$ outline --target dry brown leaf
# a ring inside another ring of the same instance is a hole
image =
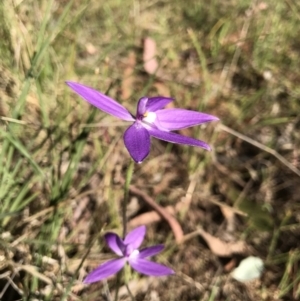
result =
[[[235,214],[231,207],[227,206],[220,206],[221,211],[227,222],[227,231],[233,233],[235,229]]]
[[[154,211],[149,211],[151,212],[144,213],[139,215],[131,220],[130,219],[129,226],[130,228],[134,228],[139,226],[144,225],[150,224],[155,222],[159,222],[162,218],[160,214],[158,212]],[[172,206],[168,206],[164,208],[164,209],[171,214],[175,214],[175,210]]]
[[[144,47],[143,56],[144,68],[147,73],[151,74],[155,74],[157,71],[159,66],[157,61],[156,58],[156,43],[153,38],[147,37],[144,40]]]
[[[174,215],[179,212],[187,211],[190,207],[191,202],[193,193],[196,185],[196,181],[192,180],[189,186],[185,197],[182,198],[180,202],[178,202],[175,206],[170,206],[164,207],[164,211],[165,210],[172,215]],[[129,226],[130,228],[134,228],[138,226],[143,225],[154,223],[159,221],[162,220],[162,215],[160,215],[158,211],[151,211],[143,214],[141,214],[134,218],[129,222]],[[154,190],[154,194],[158,194],[159,193],[166,188],[165,184],[170,183],[168,182],[174,178],[171,176],[166,180],[168,181],[158,188],[158,190]]]
[[[171,228],[175,237],[175,239],[177,243],[181,243],[183,239],[183,231],[180,224],[179,223],[176,218],[169,213],[166,209],[156,203],[154,199],[152,198],[146,193],[142,191],[136,187],[132,185],[130,185],[129,190],[130,188],[130,192],[135,194],[139,196],[150,206],[162,217],[167,221]]]
[[[216,255],[222,257],[229,257],[233,255],[234,254],[242,254],[246,252],[247,250],[247,246],[245,242],[244,241],[230,242],[225,242],[218,238],[213,236],[202,229],[197,229],[197,233],[201,235],[208,245],[211,251]]]

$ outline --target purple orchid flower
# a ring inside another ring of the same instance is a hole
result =
[[[127,234],[123,241],[116,233],[105,233],[105,240],[112,251],[117,254],[120,258],[111,260],[101,265],[91,272],[87,276],[84,280],[84,283],[93,283],[104,279],[116,273],[122,269],[127,261],[131,267],[138,272],[150,276],[163,276],[176,273],[173,270],[163,265],[150,261],[144,258],[158,254],[164,247],[163,245],[157,245],[145,248],[139,251],[138,249],[143,242],[146,231],[146,226],[140,226]]]
[[[189,110],[179,109],[162,109],[174,99],[160,96],[156,97],[143,97],[138,101],[136,117],[134,116],[125,108],[114,100],[94,89],[78,83],[67,81],[67,85],[88,102],[94,106],[107,113],[126,121],[134,122],[124,133],[124,143],[131,156],[135,162],[140,163],[147,157],[150,151],[150,137],[152,136],[158,139],[173,143],[195,146],[210,150],[210,146],[205,142],[178,134],[170,131],[178,130],[216,120],[220,120],[216,117],[208,114]]]

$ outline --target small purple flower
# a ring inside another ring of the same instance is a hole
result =
[[[201,147],[210,151],[209,145],[202,141],[171,132],[172,131],[186,128],[215,120],[220,120],[216,117],[208,114],[189,110],[179,109],[162,109],[173,100],[173,98],[163,97],[142,97],[138,103],[136,116],[133,116],[128,110],[111,98],[87,86],[78,83],[67,81],[67,85],[88,102],[94,106],[107,113],[126,121],[134,122],[124,133],[124,143],[131,156],[135,162],[140,163],[147,157],[150,151],[150,137],[152,136],[158,139],[173,143],[195,146]]]
[[[143,242],[146,231],[146,226],[140,226],[127,234],[123,241],[116,233],[105,233],[105,240],[112,251],[117,254],[120,258],[111,260],[101,265],[91,272],[87,276],[84,280],[84,283],[93,283],[104,279],[116,273],[122,269],[127,261],[131,267],[138,272],[150,276],[162,276],[176,273],[173,270],[163,265],[145,259],[146,257],[153,256],[159,253],[164,247],[163,245],[157,245],[145,248],[139,251],[138,249]]]

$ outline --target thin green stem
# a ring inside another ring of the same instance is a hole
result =
[[[123,218],[123,238],[125,237],[127,230],[127,219],[126,215],[127,207],[129,199],[129,187],[131,182],[134,169],[134,161],[132,160],[131,159],[127,169],[126,178],[124,188],[124,197],[122,209],[123,210],[122,214]]]
[[[134,169],[134,161],[130,159],[130,162],[127,168],[126,177],[124,185],[124,198],[122,206],[122,213],[123,233],[123,239],[126,235],[127,229],[127,218],[126,216],[127,206],[129,198],[129,187],[131,182]],[[117,278],[116,289],[115,294],[114,301],[118,301],[118,295],[121,281],[120,276],[121,273],[118,273]],[[130,296],[132,296],[131,292],[129,291]],[[126,286],[127,288],[127,283]]]
[[[125,285],[127,289],[129,295],[132,301],[135,301],[135,299],[131,291],[130,290],[129,286],[127,282],[125,282]]]
[[[120,286],[120,284],[121,280],[120,282],[121,275],[120,277],[121,273],[118,273],[117,276],[116,288],[115,292],[114,301],[118,301],[119,290]]]
[[[124,275],[124,279],[125,285],[131,300],[134,301],[135,301],[135,299],[130,289],[129,285],[129,281],[131,277],[131,268],[128,264],[126,265],[125,266],[123,271]]]

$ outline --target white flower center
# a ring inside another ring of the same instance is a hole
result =
[[[134,258],[138,256],[139,252],[139,251],[140,250],[136,249],[132,251],[129,257],[132,258]]]
[[[155,122],[154,121],[156,120],[156,113],[154,112],[147,112],[144,114],[143,121],[151,124]]]

